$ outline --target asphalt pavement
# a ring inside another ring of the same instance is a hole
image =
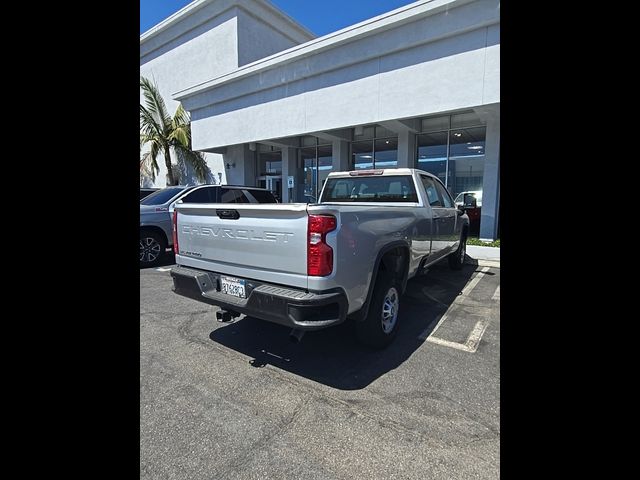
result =
[[[356,343],[351,323],[305,335],[299,344],[290,343],[287,328],[245,316],[231,325],[216,322],[214,307],[173,294],[168,262],[158,269],[140,269],[141,316],[140,321],[140,470],[142,479],[255,479],[278,478],[315,479],[469,479],[495,479],[499,477],[500,325],[500,268],[468,264],[460,271],[449,270],[446,260],[421,277],[410,281],[400,307],[400,329],[394,343],[383,351],[370,351]]]

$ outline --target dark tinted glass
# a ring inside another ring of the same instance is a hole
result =
[[[442,199],[444,207],[447,208],[452,208],[453,204],[452,200],[450,196],[444,187],[440,182],[434,182],[435,184],[441,199]]]
[[[158,191],[150,195],[143,199],[140,203],[142,205],[160,205],[168,202],[174,197],[185,190],[185,187],[169,187]]]
[[[242,190],[238,189],[227,189],[223,188],[221,191],[221,203],[250,203],[246,196],[243,194]]]
[[[250,203],[276,203],[276,199],[270,191],[262,190],[244,190],[247,198],[249,199]]]
[[[417,202],[417,197],[411,176],[390,176],[354,177],[344,178],[331,178],[327,180],[327,184],[323,193],[322,202]]]
[[[183,203],[215,203],[215,190],[212,188],[201,188],[195,190],[187,195],[182,199]]]
[[[435,207],[442,207],[442,202],[435,186],[435,182],[430,178],[425,176],[420,176],[425,189],[430,206]]]

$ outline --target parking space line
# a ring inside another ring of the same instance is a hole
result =
[[[467,296],[478,284],[485,275],[485,273],[489,271],[490,267],[484,267],[477,274],[465,287],[461,292],[460,296],[456,298],[438,321],[435,327],[430,332],[430,327],[433,322],[419,335],[418,339],[427,341],[471,353],[475,352],[482,337],[489,323],[489,320],[481,320],[476,323],[473,329],[464,343],[453,342],[432,336],[447,318],[447,314],[456,303],[461,296]],[[498,295],[499,300],[499,286],[492,298]]]
[[[489,324],[489,320],[479,320],[474,327],[474,328],[467,339],[463,344],[446,340],[436,337],[429,336],[425,341],[472,353],[476,351],[483,334]]]
[[[500,300],[500,285],[498,285],[495,292],[491,298],[493,300]]]
[[[485,275],[485,273],[489,271],[490,267],[483,267],[480,272],[478,272],[476,276],[468,283],[462,291],[461,294],[464,295],[468,295],[473,289]]]
[[[418,339],[423,340],[425,340],[437,330],[447,317],[446,313],[442,315],[442,316],[432,331],[428,331],[431,324],[422,332],[418,338]]]

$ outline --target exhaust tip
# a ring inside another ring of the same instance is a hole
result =
[[[293,329],[289,334],[289,338],[292,343],[299,343],[301,340],[305,332],[302,330],[297,329]]]

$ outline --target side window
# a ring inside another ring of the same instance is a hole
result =
[[[242,190],[238,189],[221,189],[221,203],[250,203],[246,196],[243,194]]]
[[[442,202],[440,199],[435,186],[433,180],[425,176],[420,176],[425,189],[429,203],[431,207],[442,207]]]
[[[250,203],[277,203],[275,198],[271,192],[264,190],[243,190],[244,194],[248,199]]]
[[[209,188],[200,188],[193,191],[182,198],[184,203],[210,203],[215,201],[211,198],[214,193],[213,189]]]
[[[436,181],[435,184],[439,194],[443,202],[445,208],[453,208],[453,203],[449,194],[445,187],[439,182]]]

